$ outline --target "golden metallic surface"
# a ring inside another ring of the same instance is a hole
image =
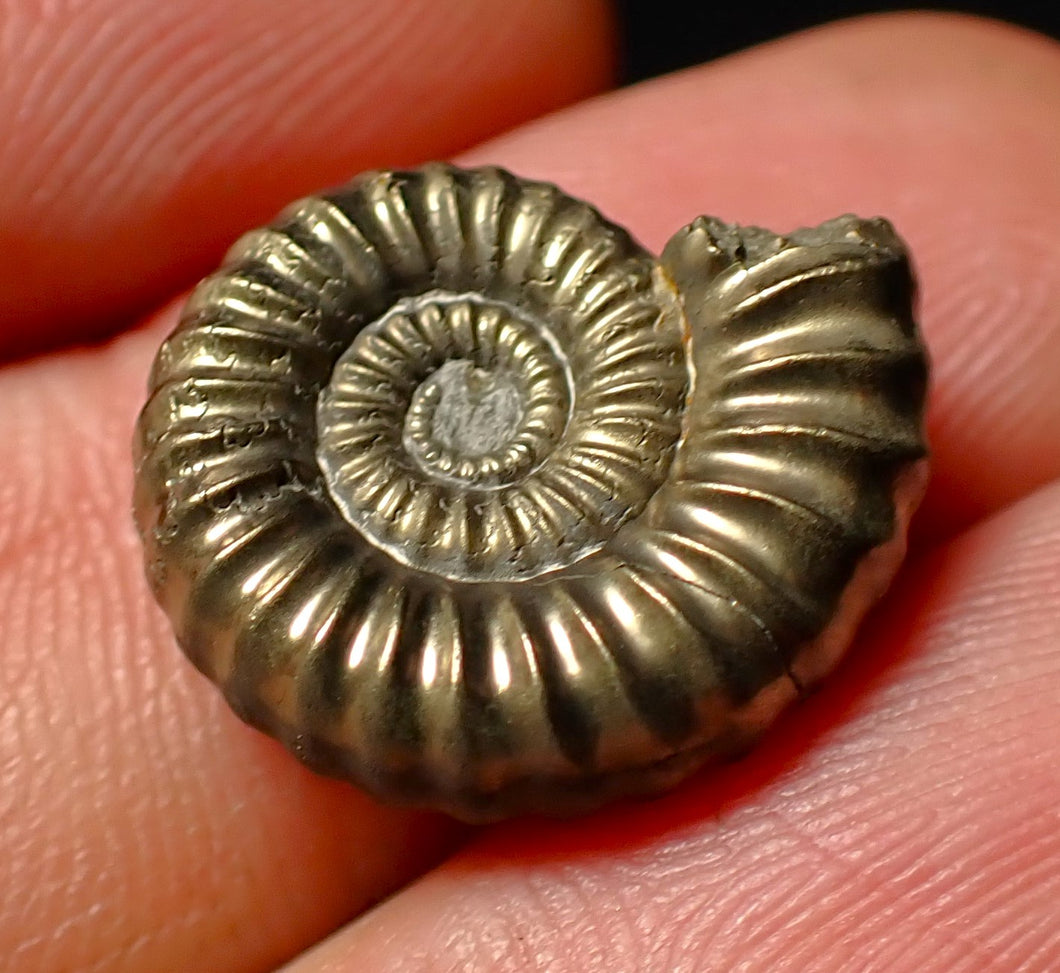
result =
[[[832,669],[903,557],[906,527],[928,476],[922,419],[928,366],[911,312],[914,288],[905,248],[886,221],[845,217],[783,237],[702,217],[677,233],[657,259],[582,201],[495,168],[465,170],[434,163],[414,172],[372,172],[334,193],[301,201],[233,246],[220,270],[199,285],[156,361],[137,435],[136,513],[152,587],[189,659],[217,684],[241,718],[277,737],[315,770],[349,779],[385,800],[430,806],[476,821],[522,812],[571,813],[620,795],[668,787],[708,760],[749,746],[789,702]]]

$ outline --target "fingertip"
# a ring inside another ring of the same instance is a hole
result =
[[[604,0],[404,0],[400,3],[258,0],[149,5],[130,0],[95,0],[44,16],[28,6],[12,11],[3,28],[11,50],[0,91],[0,125],[8,134],[0,145],[0,243],[6,255],[0,299],[0,358],[101,335],[206,270],[241,229],[267,220],[289,200],[373,166],[404,164],[446,155],[515,124],[602,89],[614,72],[613,24]]]
[[[1060,157],[1060,46],[1048,38],[995,21],[960,15],[910,13],[873,16],[828,25],[710,64],[615,93],[500,137],[466,156],[472,162],[496,161],[587,198],[657,251],[674,231],[700,213],[784,231],[847,212],[887,216],[909,243],[921,285],[921,323],[933,362],[930,423],[935,475],[914,533],[929,540],[944,537],[1060,475],[1060,399],[1053,388],[1060,369],[1060,246],[1051,215],[1060,209],[1060,170],[1045,161]]]

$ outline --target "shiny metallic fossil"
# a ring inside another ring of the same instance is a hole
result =
[[[432,806],[475,821],[526,811],[567,814],[617,796],[669,787],[710,758],[746,748],[788,703],[833,668],[865,611],[887,586],[904,553],[906,526],[928,476],[922,420],[928,366],[911,312],[913,285],[905,248],[886,222],[847,216],[784,236],[701,217],[677,233],[658,260],[587,204],[495,168],[466,170],[436,163],[412,172],[371,172],[335,193],[303,200],[235,244],[220,271],[200,284],[158,356],[138,429],[136,507],[150,581],[185,651],[244,720],[276,736],[312,768],[349,779],[386,800]]]

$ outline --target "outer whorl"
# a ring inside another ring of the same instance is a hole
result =
[[[583,202],[500,170],[431,165],[417,171],[369,173],[334,194],[303,200],[235,244],[220,271],[200,284],[157,358],[138,432],[136,510],[152,586],[190,660],[219,685],[240,717],[280,738],[306,763],[392,800],[434,806],[478,821],[520,811],[568,812],[677,781],[709,758],[747,746],[793,697],[834,666],[862,615],[889,582],[904,552],[905,527],[927,478],[922,422],[927,366],[911,312],[913,286],[905,250],[887,223],[846,217],[786,237],[700,218],[673,237],[659,261]]]

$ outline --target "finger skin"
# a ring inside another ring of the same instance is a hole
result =
[[[1060,731],[1060,484],[1053,484],[922,559],[870,621],[870,632],[839,678],[793,712],[758,751],[655,802],[616,807],[591,819],[570,823],[515,822],[479,839],[434,872],[287,968],[288,973],[341,973],[365,969],[385,973],[670,973],[678,971],[839,971],[945,973],[1054,970],[1060,947],[1060,784],[1056,772]]]
[[[262,969],[392,887],[447,840],[436,831],[426,851],[395,852],[435,819],[386,815],[342,788],[311,779],[273,745],[228,716],[211,687],[183,664],[140,579],[139,551],[128,522],[128,441],[148,362],[171,317],[106,349],[28,364],[0,378],[0,639],[12,661],[0,671],[0,761],[0,886],[5,892],[0,957],[16,953],[25,969]],[[995,28],[949,20],[913,19],[838,26],[681,77],[628,91],[538,123],[468,157],[551,178],[599,203],[654,246],[698,211],[789,227],[851,209],[895,215],[919,255],[925,292],[924,325],[936,357],[936,513],[953,506],[949,528],[1013,500],[1056,473],[1056,443],[1046,434],[1054,397],[1057,284],[1041,272],[1055,207],[1032,208],[1028,197],[1055,200],[1054,177],[1029,164],[1055,142],[1056,57],[1044,43]],[[881,682],[834,681],[840,702],[786,749],[764,742],[761,756],[682,791],[624,825],[628,812],[551,830],[552,858],[575,885],[588,864],[623,866],[569,916],[613,919],[601,937],[677,940],[684,924],[688,950],[718,934],[674,907],[650,911],[653,895],[666,896],[618,854],[633,849],[638,868],[667,857],[673,836],[699,834],[719,808],[769,806],[763,790],[817,754],[817,748]],[[527,895],[518,882],[535,876],[544,834],[500,831],[500,844],[431,877],[432,910],[396,919],[402,896],[335,942],[337,969],[387,969],[409,955],[412,970],[467,959],[488,969],[486,952],[514,965],[548,946],[583,956],[556,928],[566,911],[533,910],[535,896],[549,898],[551,873]],[[939,227],[964,216],[969,198],[998,217],[976,239],[974,273],[959,234],[950,247]],[[492,901],[453,941],[453,954],[438,955],[438,939],[461,896],[478,903],[476,887]],[[1016,117],[1019,135],[982,153],[970,151],[972,132],[1001,124]],[[1012,412],[1036,417],[1016,448],[1000,425]],[[692,852],[716,863],[749,823]],[[957,150],[933,126],[909,124],[928,105],[948,122]],[[842,94],[854,69],[864,80],[867,114]],[[999,411],[986,391],[994,371],[1019,377],[993,390],[1008,397]],[[990,188],[1005,167],[1026,174],[1020,187]],[[997,274],[1015,240],[1024,248],[1011,273]],[[888,670],[884,640],[860,649]],[[536,930],[523,953],[520,946],[519,910]],[[632,914],[658,930],[620,932]],[[868,138],[877,125],[900,134],[885,144]],[[935,159],[924,186],[913,179],[924,159]],[[948,71],[933,71],[940,51],[954,51]],[[990,209],[993,192],[1007,193],[1007,208]],[[691,885],[707,880],[685,859]],[[767,845],[771,818],[753,832]],[[490,884],[495,873],[516,886]]]
[[[25,973],[197,970],[269,971],[432,863],[461,833],[448,819],[384,809],[346,785],[313,776],[275,744],[237,721],[212,686],[183,660],[143,581],[141,550],[131,525],[129,445],[148,363],[175,316],[170,312],[149,332],[129,335],[110,348],[44,359],[0,373],[0,637],[4,664],[0,668],[0,970]]]
[[[1060,241],[1055,214],[1060,211],[1060,115],[1060,57],[1055,41],[974,18],[906,15],[856,20],[805,33],[729,59],[600,99],[517,131],[471,153],[470,160],[500,162],[588,197],[657,252],[672,232],[701,212],[782,231],[849,212],[888,217],[910,244],[922,286],[922,325],[935,366],[929,431],[934,451],[934,481],[916,530],[936,540],[1060,475],[1060,398],[1055,389],[1060,366]]]
[[[500,130],[601,89],[612,76],[611,19],[604,0],[304,0],[246,0],[155,3],[148,0],[92,0],[77,4],[45,5],[19,0],[0,8],[0,214],[0,249],[6,254],[0,276],[0,358],[105,333],[130,313],[168,296],[210,265],[240,230],[264,221],[291,199],[369,168],[445,156]]]
[[[305,959],[290,970],[508,971],[835,970],[1050,970],[1060,947],[1060,826],[1055,759],[1060,719],[1060,488],[1049,488],[931,557],[907,577],[841,686],[831,686],[787,721],[780,739],[743,762],[655,804],[623,808],[576,825],[517,824],[499,831]]]
[[[511,971],[668,973],[673,970],[874,971],[1053,970],[1060,951],[1060,777],[1060,505],[1057,376],[1060,372],[1060,285],[1054,217],[1060,197],[1057,173],[1039,162],[1060,150],[1060,59],[1055,44],[995,25],[954,18],[904,17],[842,24],[568,111],[472,153],[560,183],[595,200],[656,248],[675,226],[700,210],[783,228],[850,210],[891,215],[911,243],[924,283],[923,325],[937,367],[932,426],[937,474],[921,540],[959,535],[914,560],[832,681],[741,762],[711,771],[665,798],[568,823],[517,822],[497,829],[291,966],[289,971]]]

